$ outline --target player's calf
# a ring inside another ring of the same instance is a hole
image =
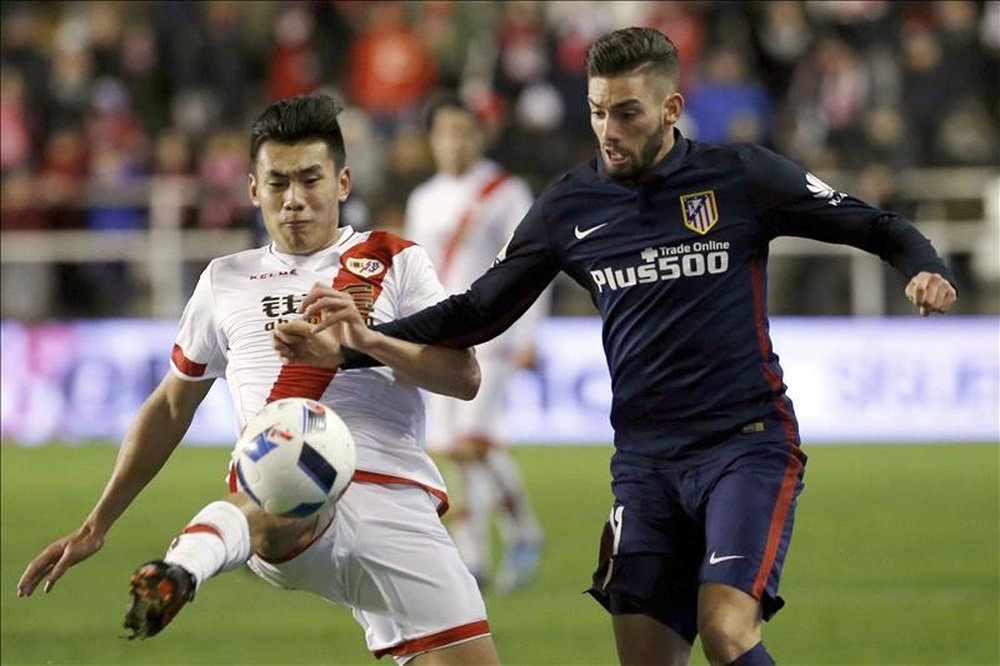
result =
[[[130,600],[123,626],[133,632],[127,637],[131,640],[137,638],[144,639],[154,636],[167,626],[187,602],[193,599],[195,588],[195,578],[182,567],[157,560],[146,563],[137,568],[130,580]]]

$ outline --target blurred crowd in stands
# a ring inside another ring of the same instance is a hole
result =
[[[908,213],[895,194],[895,174],[910,167],[996,166],[1000,140],[1000,4],[993,2],[814,1],[810,2],[387,2],[335,1],[291,2],[8,2],[2,3],[0,142],[3,229],[132,229],[150,224],[145,184],[152,178],[194,177],[201,194],[185,211],[183,225],[192,228],[236,228],[258,224],[246,198],[247,129],[262,107],[278,98],[324,89],[342,98],[349,107],[341,117],[356,187],[344,215],[354,226],[399,228],[406,194],[432,170],[420,123],[421,104],[439,87],[458,88],[488,123],[495,138],[491,155],[539,189],[593,151],[585,94],[584,51],[596,36],[626,25],[652,25],[669,35],[679,48],[687,109],[680,127],[686,135],[710,142],[753,141],[769,146],[816,170],[845,170],[857,176],[857,196]],[[89,308],[68,297],[65,307]]]

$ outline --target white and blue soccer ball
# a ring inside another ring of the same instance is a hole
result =
[[[235,447],[233,455],[237,487],[270,514],[294,517],[308,517],[329,502],[337,500],[347,488],[355,471],[356,453],[353,437],[340,417],[330,408],[313,400],[301,398],[285,398],[270,403],[249,419]]]

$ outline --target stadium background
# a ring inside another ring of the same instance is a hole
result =
[[[891,398],[858,417],[871,394],[857,396],[843,423],[869,423],[893,401],[932,416],[933,429],[905,411],[892,412],[912,433],[891,444],[808,447],[812,463],[783,589],[791,605],[767,630],[772,650],[787,664],[994,664],[1000,662],[997,404],[1000,211],[1000,4],[993,2],[844,2],[548,2],[265,2],[3,3],[0,9],[0,124],[3,375],[1,662],[6,663],[372,663],[349,613],[238,574],[214,581],[165,635],[140,646],[118,639],[127,572],[162,551],[174,530],[219,489],[225,450],[184,447],[116,528],[103,552],[64,580],[48,599],[15,600],[14,583],[27,560],[44,544],[76,526],[99,493],[115,456],[115,447],[81,436],[60,444],[22,429],[54,411],[76,423],[126,422],[135,405],[111,402],[108,412],[95,412],[91,387],[108,377],[55,371],[86,346],[50,342],[122,320],[126,338],[148,323],[170,327],[209,257],[251,246],[261,238],[261,226],[245,200],[246,134],[251,119],[273,99],[320,88],[341,96],[350,106],[342,117],[356,188],[343,213],[355,227],[399,229],[406,193],[432,171],[419,126],[420,104],[439,86],[459,86],[494,132],[493,156],[538,189],[591,151],[582,56],[592,38],[617,27],[640,24],[661,28],[679,45],[687,110],[681,130],[705,141],[758,141],[791,156],[837,187],[912,218],[946,255],[961,282],[958,316],[930,322],[911,317],[897,276],[861,253],[783,240],[773,244],[771,313],[812,317],[790,320],[826,347],[833,326],[869,325],[842,352],[884,335],[881,326],[901,327],[900,340],[938,331],[920,372],[911,371],[917,355],[892,354],[878,373],[854,375],[856,385],[878,384]],[[608,501],[606,437],[594,437],[596,446],[517,447],[550,540],[538,583],[519,595],[487,598],[501,656],[510,664],[606,664],[615,661],[607,618],[583,595]],[[553,322],[590,321],[592,305],[580,289],[562,280],[556,288]],[[55,392],[36,394],[26,411],[21,380],[50,372]],[[798,385],[787,365],[791,394],[822,389],[824,373]],[[842,439],[862,443],[888,439],[844,427]],[[970,435],[966,425],[973,416],[983,428]]]

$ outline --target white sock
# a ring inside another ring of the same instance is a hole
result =
[[[240,566],[250,557],[250,534],[248,521],[241,510],[230,502],[214,501],[198,512],[179,536],[174,539],[163,560],[168,563],[181,566],[193,575],[198,589],[204,581],[215,575]]]
[[[497,500],[499,504],[498,521],[501,536],[506,546],[519,542],[538,543],[542,538],[540,526],[530,504],[520,471],[515,460],[508,451],[491,447],[484,460],[484,464],[498,490]]]

